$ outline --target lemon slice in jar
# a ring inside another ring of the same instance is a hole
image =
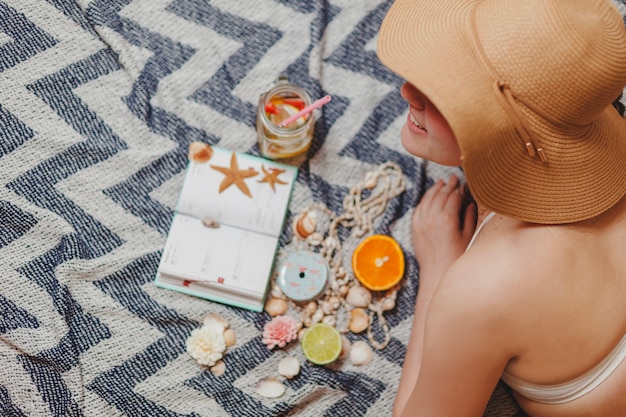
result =
[[[275,106],[278,112],[270,115],[270,121],[277,126],[283,121],[299,112],[298,108],[292,105],[284,103],[282,103]],[[305,116],[299,118],[285,127],[290,128],[294,128],[301,125],[305,122]]]

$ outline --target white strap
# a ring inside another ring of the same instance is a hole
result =
[[[600,363],[592,369],[583,375],[565,383],[550,385],[541,385],[529,383],[504,372],[502,379],[510,388],[527,398],[538,403],[549,404],[560,404],[572,401],[585,395],[597,387],[609,377],[626,358],[626,333],[612,352]]]
[[[466,251],[471,247],[479,233],[487,222],[491,220],[495,215],[497,213],[493,212],[490,212],[484,219],[480,225],[478,226],[473,235],[466,249]]]

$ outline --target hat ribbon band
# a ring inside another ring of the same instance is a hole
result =
[[[515,97],[509,85],[497,79],[493,84],[496,95],[501,104],[501,106],[505,111],[514,124],[514,127],[523,140],[528,154],[532,157],[537,156],[543,163],[547,163],[548,159],[543,148],[536,146],[537,140],[532,130],[525,121],[524,117],[519,110]]]

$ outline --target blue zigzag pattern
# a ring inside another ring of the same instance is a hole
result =
[[[134,416],[201,416],[207,412],[178,413],[170,403],[142,395],[139,388],[186,354],[185,339],[200,324],[180,311],[153,298],[151,288],[161,251],[147,252],[84,284],[160,335],[127,358],[122,359],[83,384],[82,359],[117,336],[96,311],[59,279],[57,271],[73,261],[105,261],[128,242],[121,232],[61,191],[62,184],[132,150],[104,114],[92,109],[81,97],[93,82],[126,73],[113,41],[118,38],[147,56],[120,103],[133,122],[172,143],[173,148],[136,167],[125,179],[107,187],[101,192],[131,218],[164,239],[168,231],[173,209],[152,195],[183,172],[187,165],[187,147],[193,140],[228,146],[224,139],[190,124],[178,113],[155,105],[160,83],[189,64],[197,50],[135,20],[127,11],[138,4],[131,0],[96,0],[80,3],[61,0],[38,0],[35,4],[55,8],[67,24],[101,47],[91,54],[50,57],[63,64],[52,70],[46,68],[21,86],[58,119],[82,139],[17,172],[4,186],[12,198],[0,199],[0,251],[17,245],[47,221],[34,214],[33,207],[67,223],[72,229],[31,258],[15,260],[17,276],[44,293],[61,324],[51,339],[34,349],[15,354],[17,363],[30,379],[32,394],[47,407],[45,416],[92,416],[87,399],[95,395],[119,414]],[[157,11],[214,32],[241,45],[231,56],[221,57],[219,68],[185,99],[253,129],[257,103],[243,100],[233,92],[285,36],[279,27],[242,17],[206,0],[172,0]],[[188,376],[181,384],[221,406],[220,413],[235,416],[295,416],[302,405],[288,400],[267,403],[237,387],[237,382],[270,360],[274,354],[261,341],[261,331],[271,316],[223,306],[224,310],[255,328],[259,335],[230,348],[224,359],[228,372],[218,378],[208,371]],[[340,157],[373,165],[391,160],[400,163],[411,185],[405,193],[391,201],[377,225],[376,233],[390,233],[395,220],[406,217],[431,182],[422,163],[383,145],[380,139],[392,123],[405,111],[406,105],[396,91],[382,98],[338,153]],[[362,416],[383,400],[390,387],[387,380],[367,373],[313,366],[306,362],[299,377],[284,383],[293,392],[322,389],[341,392],[338,400],[316,414]],[[27,64],[65,43],[55,26],[10,7],[0,0],[0,67],[0,76],[20,66],[32,70]],[[294,59],[277,61],[289,78],[318,98],[329,93],[325,83],[310,74],[310,64],[316,60],[326,32],[345,11],[326,1],[276,0],[274,4],[310,23],[303,53]],[[392,0],[383,1],[363,14],[342,43],[317,65],[330,66],[398,89],[402,81],[383,67],[366,45],[372,40]],[[37,131],[28,116],[0,102],[0,157],[15,153],[48,132]],[[334,173],[317,174],[308,159],[299,168],[298,185],[310,192],[310,198],[339,214],[348,189],[335,181]],[[17,330],[41,332],[47,319],[6,294],[0,294],[0,338]],[[317,121],[309,157],[317,156],[335,125],[353,104],[348,97],[335,94]],[[412,254],[406,251],[407,282],[396,301],[397,308],[385,316],[392,329],[403,324],[412,310],[418,283],[418,266]],[[0,415],[29,416],[28,406],[0,376]],[[387,349],[374,352],[381,361],[400,368],[406,352],[403,341],[393,337]],[[292,237],[287,227],[279,243],[284,247]],[[363,340],[366,336],[349,334],[350,341]],[[244,151],[259,155],[258,144]],[[375,325],[374,337],[382,340],[383,334]],[[340,237],[348,238],[348,230],[339,230]],[[155,12],[149,2],[144,2],[148,12]],[[288,225],[295,214],[288,212]]]

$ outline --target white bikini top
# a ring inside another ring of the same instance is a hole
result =
[[[528,399],[539,403],[548,404],[560,404],[572,401],[585,395],[595,389],[611,375],[626,358],[626,333],[615,348],[597,365],[592,369],[584,374],[572,380],[563,383],[550,385],[541,385],[528,382],[515,377],[505,371],[501,378],[510,388]],[[486,223],[494,217],[495,213],[491,212],[478,227],[473,236],[466,250],[470,248],[478,234]]]

